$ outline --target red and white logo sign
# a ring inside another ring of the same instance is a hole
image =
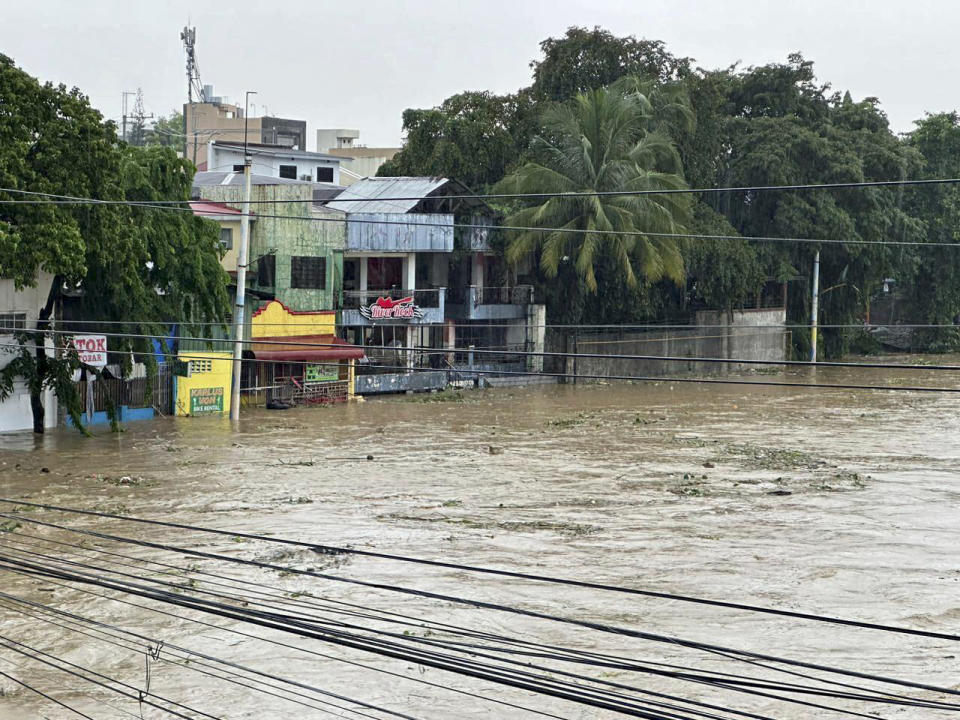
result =
[[[72,345],[76,348],[80,361],[87,365],[95,367],[104,367],[107,363],[107,339],[105,335],[77,335],[72,338]]]
[[[387,297],[381,297],[369,306],[360,307],[360,312],[362,316],[370,320],[408,320],[422,318],[424,313],[420,307],[414,304],[414,296],[408,296],[397,300]]]

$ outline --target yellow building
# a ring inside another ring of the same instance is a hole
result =
[[[297,403],[324,403],[344,400],[354,395],[354,362],[364,356],[362,348],[352,346],[335,336],[336,313],[332,311],[293,311],[277,300],[271,300],[252,314],[250,328],[251,350],[245,354],[256,361],[254,369],[255,383],[246,383],[261,390],[266,402],[277,401]]]
[[[175,376],[176,416],[221,415],[228,415],[230,410],[232,371],[232,354],[228,352],[205,352],[189,350],[182,350],[179,358],[186,369],[186,376]]]

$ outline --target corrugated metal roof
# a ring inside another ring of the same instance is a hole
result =
[[[350,213],[406,213],[413,209],[419,202],[449,182],[448,178],[436,177],[375,177],[361,180],[350,186],[334,200],[327,203],[328,207]],[[412,198],[405,200],[381,200],[377,198]]]
[[[243,185],[244,181],[243,173],[216,171],[202,171],[196,173],[193,179],[193,186],[198,187],[220,185]],[[251,179],[252,185],[278,185],[282,184],[315,185],[315,183],[310,182],[276,177],[259,174],[252,174]]]
[[[273,144],[247,143],[246,152],[250,155],[277,156],[286,157],[297,157],[305,159],[342,160],[353,160],[349,157],[296,149],[289,147]],[[212,143],[215,148],[243,152],[245,147],[242,142],[220,141],[216,141]]]

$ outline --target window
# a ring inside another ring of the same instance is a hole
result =
[[[333,167],[327,166],[318,166],[316,180],[318,182],[334,182],[334,171]]]
[[[233,232],[232,228],[220,228],[220,237],[219,242],[224,249],[229,250],[233,248]]]
[[[276,266],[275,259],[275,255],[268,255],[261,258],[257,261],[257,283],[262,287],[273,287],[275,284],[275,270]]]
[[[297,175],[297,165],[279,165],[279,177],[289,179],[296,179]]]
[[[325,289],[326,263],[326,257],[302,256],[293,256],[291,260],[291,288],[320,289]]]
[[[26,329],[26,313],[0,313],[0,331],[5,331]]]
[[[212,360],[190,360],[190,373],[193,375],[212,372],[213,368],[212,364]]]
[[[243,173],[246,167],[242,164],[234,164],[233,167],[233,172],[236,173]]]

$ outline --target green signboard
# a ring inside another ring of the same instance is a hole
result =
[[[336,366],[316,365],[306,365],[305,370],[305,382],[323,382],[339,380],[339,371]]]
[[[224,387],[214,387],[212,388],[190,388],[190,415],[210,413],[223,413],[223,405]]]

